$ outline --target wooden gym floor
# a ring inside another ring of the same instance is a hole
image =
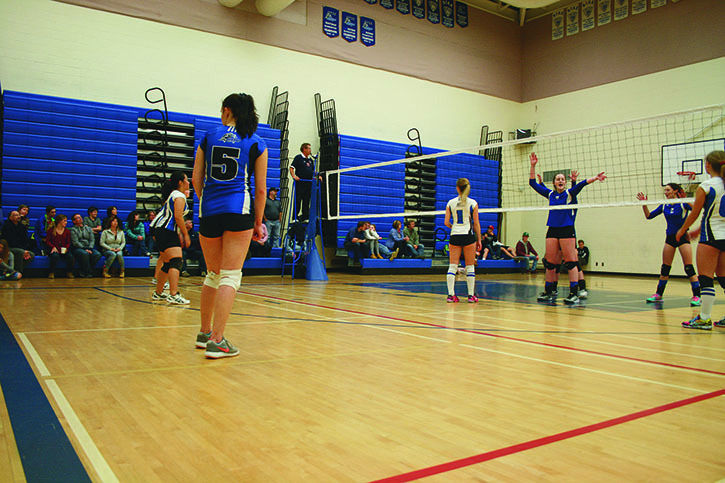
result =
[[[689,283],[672,279],[661,306],[644,303],[655,287],[656,277],[589,276],[589,299],[579,307],[536,304],[544,275],[478,275],[479,304],[445,304],[445,275],[375,277],[333,274],[326,283],[268,276],[244,277],[226,334],[242,351],[239,357],[209,362],[195,346],[201,278],[182,279],[182,292],[192,303],[185,308],[151,304],[149,278],[70,280],[31,279],[0,284],[0,386],[0,481],[19,481],[100,481],[145,482],[166,481],[323,482],[408,481],[422,477],[427,481],[717,481],[725,476],[725,328],[710,332],[682,330],[679,323],[697,312],[689,307]],[[725,316],[721,293],[713,315]]]

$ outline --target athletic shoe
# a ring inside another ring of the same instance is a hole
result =
[[[711,330],[713,325],[713,324],[711,319],[703,320],[700,317],[700,315],[698,315],[692,319],[688,321],[682,322],[682,326],[685,328],[705,330]]]
[[[211,336],[211,332],[208,333],[200,332],[197,334],[195,346],[200,349],[205,349],[210,336]]]
[[[469,295],[468,298],[468,303],[477,303],[479,299],[474,295]]]
[[[565,304],[571,305],[576,304],[579,302],[579,298],[576,294],[571,293],[563,300]]]
[[[184,298],[178,291],[176,295],[171,295],[169,294],[166,300],[168,304],[173,305],[186,305],[191,304],[189,300]]]
[[[588,291],[586,290],[579,290],[579,291],[578,295],[579,299],[584,299],[588,298]]]
[[[239,349],[233,346],[226,338],[222,338],[221,342],[217,343],[212,340],[207,340],[206,346],[205,357],[208,358],[215,359],[227,357],[231,357],[239,355]]]
[[[162,294],[158,294],[154,291],[152,295],[152,301],[154,302],[167,301],[168,295],[168,293],[162,292]]]
[[[694,307],[697,306],[701,306],[701,301],[700,297],[697,296],[693,296],[690,302],[690,305]]]
[[[717,327],[725,328],[725,317],[724,317],[718,321],[714,322],[713,325]]]
[[[646,302],[649,303],[653,303],[662,302],[663,297],[659,294],[655,293],[650,297],[646,299]]]
[[[447,303],[457,303],[459,302],[459,298],[455,295],[449,295],[447,298]]]
[[[152,278],[151,280],[151,284],[155,285],[157,284],[157,280],[156,278]]]
[[[389,258],[390,261],[392,261],[398,256],[399,252],[399,248],[396,248],[391,254]]]
[[[537,296],[537,301],[544,302],[556,301],[557,296],[554,292],[542,292]]]

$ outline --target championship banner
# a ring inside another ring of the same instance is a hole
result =
[[[567,7],[567,36],[575,35],[575,34],[579,33],[579,4],[575,4]]]
[[[600,26],[607,24],[611,22],[611,0],[598,0],[598,20],[597,25]]]
[[[342,11],[342,38],[349,42],[353,42],[357,41],[357,15]]]
[[[396,0],[396,8],[399,13],[406,15],[410,13],[410,0]]]
[[[370,18],[361,16],[360,19],[360,39],[362,44],[369,47],[375,45],[375,20]]]
[[[412,15],[416,18],[421,19],[425,19],[425,0],[413,0],[412,9]]]
[[[377,2],[377,0],[365,0],[367,3],[372,4],[376,4]]]
[[[651,0],[651,8],[657,8],[666,5],[667,1],[668,0]]]
[[[563,9],[561,9],[552,13],[552,40],[557,40],[563,38],[564,34],[564,13]]]
[[[440,23],[440,0],[427,0],[428,13],[427,17],[430,22],[434,24]]]
[[[628,17],[629,11],[629,0],[614,0],[614,19],[615,21],[623,19]]]
[[[647,9],[647,0],[633,0],[632,3],[632,14],[634,15],[642,13],[646,11]]]
[[[460,27],[465,28],[468,26],[468,5],[462,2],[457,1],[455,2],[456,8],[456,22]]]
[[[586,31],[595,28],[594,7],[594,0],[586,0],[581,3],[582,9],[582,15],[581,30]]]
[[[448,28],[453,28],[455,24],[454,13],[454,0],[441,0],[441,24]]]
[[[339,33],[339,10],[331,7],[325,6],[323,9],[323,26],[322,24],[323,31],[328,37],[333,38],[338,37]]]
[[[380,0],[380,4],[383,8],[388,9],[393,9],[394,7],[393,0]]]

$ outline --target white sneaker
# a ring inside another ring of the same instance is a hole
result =
[[[189,300],[184,298],[178,291],[176,295],[169,295],[166,299],[168,304],[173,305],[186,305],[191,304]]]
[[[578,294],[578,298],[581,299],[586,299],[588,296],[588,291],[586,290],[579,290]]]
[[[158,294],[154,291],[152,295],[152,301],[155,302],[167,301],[167,300],[169,293],[165,291],[161,293],[163,294]]]

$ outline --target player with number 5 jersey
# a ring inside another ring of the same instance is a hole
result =
[[[475,294],[475,252],[481,250],[481,233],[477,202],[468,197],[471,188],[468,178],[458,178],[456,186],[459,196],[450,200],[447,205],[444,224],[451,229],[449,247],[449,266],[447,274],[448,303],[454,303],[460,301],[455,294],[455,279],[462,251],[464,255],[466,266],[466,277],[469,303],[476,303],[478,299]]]
[[[725,288],[725,213],[725,186],[723,179],[725,168],[725,151],[713,151],[705,157],[705,170],[711,178],[701,183],[696,191],[692,210],[676,234],[676,240],[684,239],[688,229],[703,212],[700,230],[700,240],[697,247],[696,256],[697,269],[701,292],[701,312],[691,320],[682,322],[683,327],[692,329],[711,330],[713,326],[711,315],[715,297],[714,281],[713,277],[717,274],[717,280],[721,287]],[[713,324],[725,328],[725,318]]]

